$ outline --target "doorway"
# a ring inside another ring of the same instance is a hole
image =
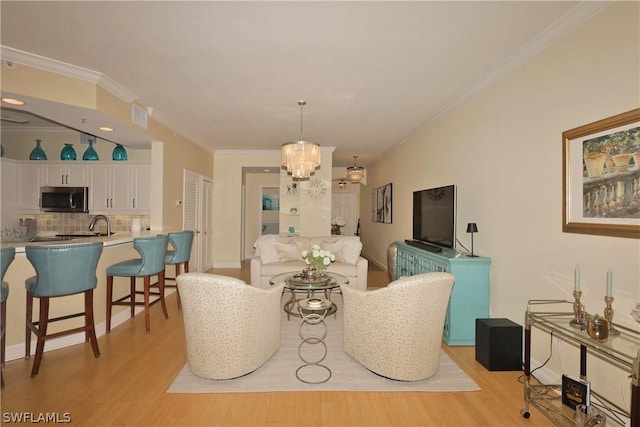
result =
[[[279,187],[262,187],[261,194],[261,199],[262,211],[260,217],[261,221],[260,225],[261,235],[272,234],[279,234],[279,191],[280,191]]]
[[[190,260],[190,271],[199,272],[205,272],[213,267],[212,241],[213,207],[213,184],[212,180],[203,176],[187,170],[185,170],[183,179],[184,183],[183,194],[183,229],[195,231]]]
[[[356,234],[357,228],[356,193],[357,192],[349,191],[332,192],[332,210],[331,215],[332,219],[336,217],[340,217],[344,219],[346,224],[340,231],[342,235],[349,235],[351,236]]]

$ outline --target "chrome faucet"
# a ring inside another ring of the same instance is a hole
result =
[[[109,218],[105,215],[100,214],[94,216],[89,225],[89,230],[93,232],[96,222],[101,219],[105,221],[107,226],[107,236],[111,236],[111,227]]]

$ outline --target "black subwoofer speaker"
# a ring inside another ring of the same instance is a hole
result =
[[[522,370],[523,365],[522,360],[522,341],[523,337],[522,326],[519,325],[506,318],[496,318],[494,319],[476,319],[476,360],[491,371],[515,371]]]

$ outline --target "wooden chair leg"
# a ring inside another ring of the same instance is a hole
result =
[[[98,358],[100,355],[95,329],[94,315],[93,308],[93,289],[84,292],[85,300],[85,319],[86,335],[91,344],[93,352],[95,357]]]
[[[4,387],[3,369],[5,362],[5,344],[6,346],[5,337],[6,313],[6,301],[0,303],[0,317],[1,321],[0,330],[1,336],[0,340],[0,344],[1,348],[0,349],[1,353],[0,358],[0,387]]]
[[[150,275],[145,275],[144,278],[144,300],[145,322],[146,332],[149,333],[150,331]]]
[[[0,303],[0,323],[1,321],[0,330],[1,337],[0,340],[0,365],[3,366],[5,365],[5,353],[6,341],[5,337],[6,323],[6,301]]]
[[[107,286],[106,305],[107,303],[106,310],[106,334],[110,333],[111,325],[112,302],[113,302],[112,296],[113,294],[113,276],[107,276]]]
[[[31,339],[31,335],[32,331],[28,325],[33,321],[32,315],[33,309],[33,296],[31,292],[27,291],[26,296],[26,321],[25,325],[26,329],[25,334],[25,358],[28,359],[30,358]]]
[[[136,294],[136,278],[135,276],[131,276],[130,281],[130,318],[134,318],[135,314]]]
[[[45,340],[47,332],[49,309],[49,297],[41,297],[39,307],[39,319],[37,337],[37,342],[31,377],[37,376],[43,356]]]
[[[177,302],[178,310],[181,310],[181,300],[179,290],[177,286],[177,278],[181,273],[181,264],[179,263],[175,265],[175,274],[176,286]]]
[[[162,271],[158,273],[158,281],[159,295],[160,301],[164,315],[165,319],[168,319],[169,317],[166,304],[165,297],[165,272],[163,269]]]

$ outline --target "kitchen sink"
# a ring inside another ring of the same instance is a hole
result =
[[[29,242],[46,242],[65,241],[69,241],[73,239],[72,237],[66,236],[41,236],[37,237],[34,237],[29,240]]]
[[[62,234],[57,234],[56,237],[69,238],[78,238],[99,237],[106,237],[108,233],[102,232],[84,232],[84,233]],[[110,236],[111,235],[115,234],[115,232],[111,232]]]

